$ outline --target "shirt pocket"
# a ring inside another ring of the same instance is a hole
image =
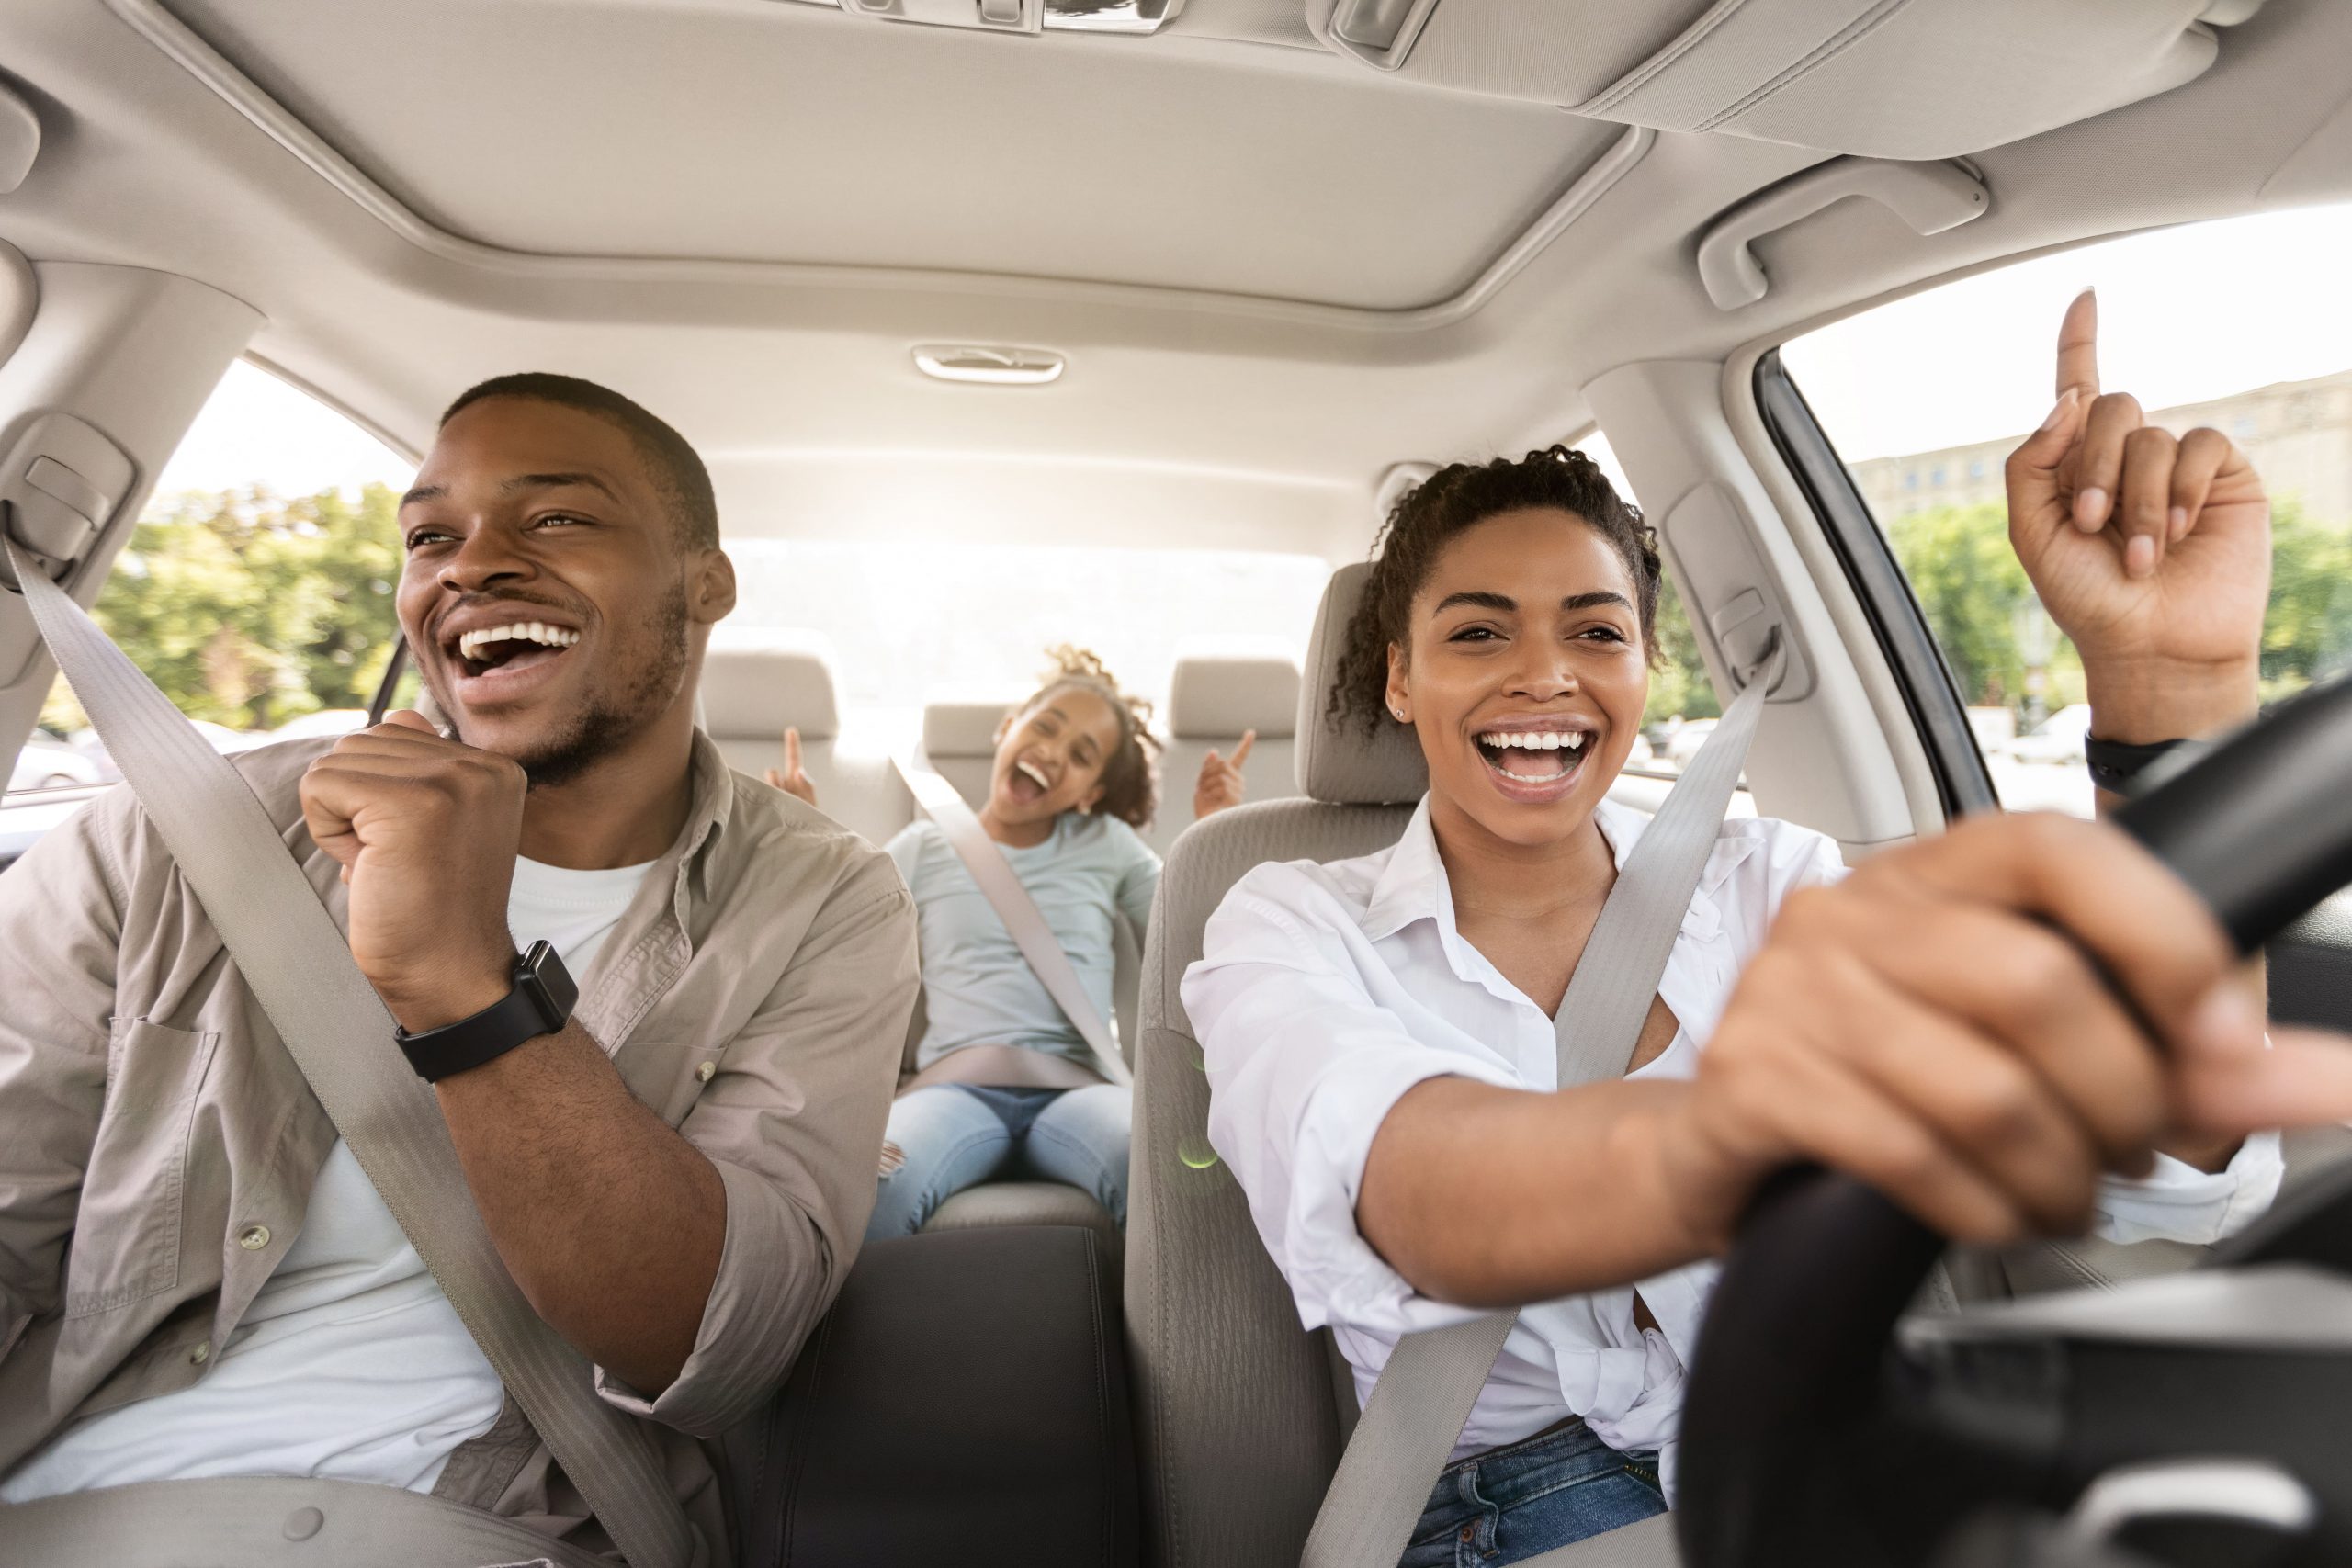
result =
[[[141,1020],[115,1020],[111,1027],[105,1101],[82,1190],[67,1266],[66,1314],[71,1317],[103,1312],[176,1287],[180,1275],[183,1223],[191,1133],[198,1100],[220,1037],[217,1032],[194,1032]]]
[[[707,1043],[655,1042],[630,1040],[612,1057],[614,1064],[632,1095],[675,1130],[692,1111],[702,1090],[717,1072],[724,1048]]]

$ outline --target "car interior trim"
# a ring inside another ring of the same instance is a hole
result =
[[[1891,548],[1838,455],[1775,350],[1758,360],[1753,381],[1760,416],[1784,464],[1800,487],[1896,677],[1915,732],[1926,752],[1947,818],[1996,807],[1997,799],[1989,772],[1970,729],[1950,671]]]
[[[1277,319],[1306,326],[1386,333],[1421,333],[1452,326],[1476,313],[1644,159],[1657,138],[1654,130],[1630,126],[1460,291],[1416,307],[1380,310],[1280,298],[1096,280],[907,267],[867,267],[791,262],[538,254],[489,244],[457,234],[423,218],[174,15],[161,0],[105,0],[114,12],[179,66],[356,206],[410,243],[441,259],[480,270],[545,281],[747,285],[788,288],[845,288],[973,292]]]

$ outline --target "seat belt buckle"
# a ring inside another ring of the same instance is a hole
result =
[[[1734,594],[1711,618],[1711,626],[1735,685],[1743,691],[1760,676],[1769,676],[1768,697],[1778,691],[1785,681],[1790,662],[1781,616],[1760,591],[1750,587]]]
[[[10,548],[0,548],[0,588],[21,596],[22,590],[16,574],[16,558],[21,551],[52,581],[62,584],[78,562],[80,549],[86,547],[86,539],[73,541],[66,554],[57,554],[60,541],[28,536],[30,531],[21,525],[22,514],[13,502],[0,496],[0,538],[5,538]]]

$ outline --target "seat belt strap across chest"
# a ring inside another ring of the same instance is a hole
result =
[[[434,1095],[392,1046],[394,1021],[353,960],[346,942],[251,788],[96,624],[6,534],[0,513],[0,542],[41,637],[316,1097],[475,1341],[632,1568],[686,1568],[698,1560],[693,1531],[666,1482],[650,1435],[640,1423],[596,1398],[589,1362],[535,1313],[505,1269],[473,1201]]]
[[[1555,1017],[1559,1089],[1623,1077],[1739,778],[1764,701],[1784,666],[1776,639],[1634,846],[1596,920]],[[1306,1543],[1301,1568],[1391,1568],[1402,1555],[1440,1473],[1444,1468],[1518,1315],[1510,1311],[1400,1338],[1369,1396]],[[1572,1547],[1528,1560],[1532,1568],[1577,1550]]]
[[[1133,1079],[1101,1011],[1096,1008],[1062,946],[1008,859],[952,782],[933,768],[920,749],[910,759],[893,757],[893,763],[919,805],[939,829],[1012,939],[1035,977],[1089,1046],[1096,1070],[1113,1084],[1130,1085]]]

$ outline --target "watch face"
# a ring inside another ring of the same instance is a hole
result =
[[[549,1032],[561,1029],[569,1018],[578,997],[576,985],[552,944],[542,939],[532,943],[520,963],[517,984],[526,991]]]

